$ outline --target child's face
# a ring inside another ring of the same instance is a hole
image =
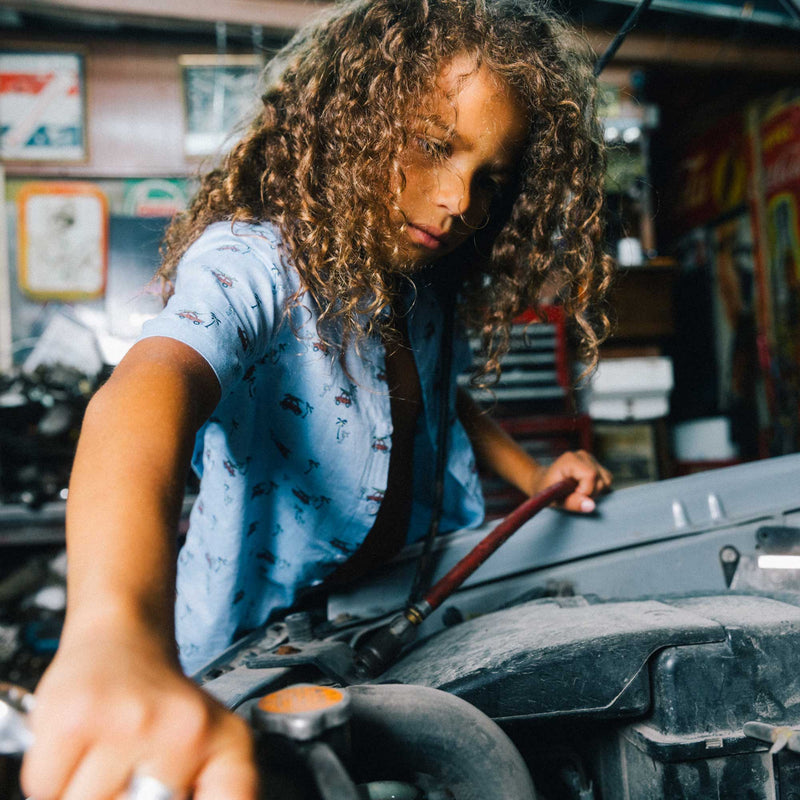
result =
[[[453,251],[487,222],[491,204],[512,182],[528,132],[528,122],[513,91],[483,66],[475,72],[474,58],[464,54],[452,60],[443,70],[437,82],[439,89],[420,113],[434,124],[412,117],[408,148],[400,157],[407,184],[399,194],[399,212],[392,221],[397,224],[400,254],[404,262],[416,266],[428,264]]]

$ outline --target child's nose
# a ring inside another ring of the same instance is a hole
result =
[[[448,211],[452,217],[467,214],[472,200],[472,194],[470,188],[470,183],[458,170],[447,168],[439,171],[438,178],[437,203]]]

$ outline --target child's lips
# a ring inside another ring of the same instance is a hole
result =
[[[447,242],[448,237],[445,232],[437,228],[410,223],[408,223],[407,228],[409,238],[415,243],[423,246],[431,250],[435,250],[444,247]]]

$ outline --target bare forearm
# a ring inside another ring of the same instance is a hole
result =
[[[563,502],[563,506],[571,511],[590,512],[596,507],[593,498],[610,488],[613,476],[587,452],[583,450],[572,451],[561,454],[554,462],[546,467],[541,465],[527,453],[495,422],[487,415],[482,413],[464,391],[458,394],[458,414],[469,436],[479,463],[530,496],[565,478],[574,478],[578,483],[577,488]]]
[[[135,346],[91,403],[85,419],[71,481],[67,517],[69,600],[67,623],[55,658],[37,687],[37,702],[30,721],[35,740],[23,763],[22,780],[26,793],[38,797],[125,797],[131,777],[143,770],[182,796],[255,800],[257,783],[250,734],[244,721],[227,711],[181,672],[173,636],[174,540],[182,493],[195,432],[217,401],[220,389],[210,368],[194,351],[172,340],[147,340]]]
[[[527,494],[533,494],[544,473],[543,467],[534,459],[505,431],[487,414],[481,411],[463,389],[458,392],[457,405],[459,417],[469,437],[479,464]]]
[[[136,430],[130,417],[112,427],[102,425],[99,415],[103,402],[88,410],[71,480],[67,514],[67,542],[69,558],[69,623],[96,624],[104,617],[138,613],[156,626],[168,626],[171,621],[167,596],[172,581],[173,495],[177,494],[174,475],[178,470],[165,465],[157,471],[147,465],[147,456],[136,441]],[[153,485],[160,473],[165,481],[153,494]]]
[[[168,364],[156,360],[123,365],[93,399],[86,414],[71,479],[67,511],[67,541],[69,557],[69,610],[66,632],[103,623],[141,625],[171,644],[175,536],[194,434],[203,412],[194,410],[190,380]]]

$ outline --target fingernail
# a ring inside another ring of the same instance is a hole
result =
[[[588,498],[582,501],[580,505],[581,511],[585,513],[589,513],[595,510],[596,506],[595,502],[592,499]]]

